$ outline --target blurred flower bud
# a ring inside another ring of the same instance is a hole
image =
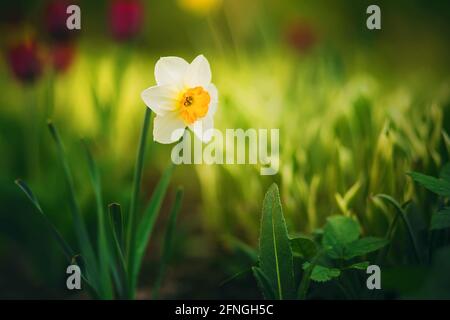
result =
[[[317,37],[315,32],[313,28],[308,24],[304,22],[300,21],[296,21],[290,24],[287,29],[286,36],[287,41],[290,46],[300,53],[304,53],[308,51],[315,45],[317,41]]]
[[[205,15],[217,9],[220,5],[222,1],[223,0],[178,0],[179,3],[182,8],[186,10],[197,14],[204,15]]]
[[[109,9],[109,18],[110,30],[114,38],[118,41],[126,41],[135,37],[142,29],[144,13],[144,8],[140,0],[113,0]]]
[[[57,44],[52,46],[50,50],[50,55],[51,63],[55,71],[60,73],[64,73],[72,64],[74,60],[76,52],[75,46],[72,44]]]
[[[45,27],[52,40],[56,42],[66,42],[71,39],[72,39],[76,32],[75,30],[69,30],[66,25],[69,15],[66,11],[68,6],[72,4],[71,2],[64,0],[52,0],[46,7],[44,16],[45,22]]]
[[[29,40],[18,44],[12,47],[8,51],[8,61],[11,69],[13,73],[21,82],[26,83],[32,83],[36,81],[42,73],[43,65],[43,61],[39,51],[38,46],[34,40]]]

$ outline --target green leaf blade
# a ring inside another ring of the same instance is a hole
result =
[[[268,278],[272,287],[276,293],[276,299],[293,299],[295,296],[295,284],[293,268],[293,256],[289,241],[287,229],[282,211],[278,188],[274,183],[269,189],[264,199],[263,206],[263,212],[261,222],[261,232],[259,245],[260,249],[259,261],[261,270]]]
[[[295,237],[290,239],[290,242],[292,250],[294,256],[298,256],[305,259],[311,259],[317,254],[318,250],[317,245],[310,238],[299,236],[300,237]]]
[[[370,237],[366,237],[361,239],[358,239],[346,245],[345,248],[344,259],[348,260],[358,256],[362,256],[380,249],[387,245],[389,242],[388,240],[383,238]]]
[[[97,209],[97,220],[98,242],[98,252],[99,260],[100,278],[101,284],[105,293],[105,298],[111,299],[113,296],[113,291],[110,277],[111,259],[111,253],[110,242],[107,241],[107,237],[106,230],[107,232],[105,214],[103,206],[103,201],[101,181],[98,167],[94,159],[86,142],[84,140],[83,143],[85,150],[91,181],[94,191]]]
[[[143,258],[150,237],[152,233],[155,222],[158,215],[164,198],[166,193],[175,167],[171,162],[164,172],[154,191],[152,196],[137,229],[135,255],[134,257],[130,257],[133,261],[129,269],[131,280],[131,287],[134,288],[135,286],[140,268],[140,264]]]
[[[18,186],[25,194],[35,207],[40,214],[51,233],[54,238],[60,246],[67,260],[71,261],[74,256],[75,256],[74,251],[67,243],[64,239],[60,233],[56,228],[50,221],[47,216],[42,209],[37,198],[29,187],[23,180],[17,179],[15,182]]]
[[[177,217],[182,205],[183,194],[184,192],[181,186],[177,191],[172,209],[169,216],[168,226],[167,227],[162,250],[162,254],[159,266],[160,266],[153,290],[153,298],[157,300],[158,296],[160,287],[165,275],[166,268],[169,262],[170,257],[171,257],[174,239],[175,229]]]
[[[56,128],[50,120],[48,126],[51,135],[55,143],[59,159],[63,168],[64,176],[69,193],[69,205],[74,225],[75,231],[81,250],[83,258],[86,263],[86,271],[87,279],[92,283],[93,287],[98,289],[97,280],[98,282],[98,266],[97,261],[88,233],[85,223],[80,211],[76,197],[74,185],[72,176],[67,159],[66,158],[62,141]]]
[[[434,193],[440,196],[446,197],[450,197],[450,182],[446,180],[426,175],[421,173],[415,172],[410,172],[409,174],[413,180],[421,185],[425,188]],[[443,175],[446,176],[446,173]]]
[[[334,216],[327,217],[327,222],[324,228],[324,233],[322,241],[322,246],[327,249],[327,253],[331,258],[338,259],[343,258],[345,254],[345,246],[349,243],[358,239],[360,234],[359,224],[353,219],[349,217],[338,215]]]
[[[275,299],[275,294],[271,285],[270,282],[267,277],[261,269],[257,267],[252,267],[253,274],[256,280],[258,286],[263,295],[264,299],[271,300]]]
[[[326,282],[331,280],[340,276],[341,272],[340,270],[335,268],[331,268],[319,265],[314,265],[313,268],[311,275],[311,280],[315,281],[316,282]],[[303,268],[305,271],[312,266],[309,262],[305,262],[307,263],[304,263]]]

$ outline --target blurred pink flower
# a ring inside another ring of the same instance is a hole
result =
[[[113,0],[109,9],[109,18],[110,30],[114,38],[118,41],[125,41],[134,38],[142,29],[144,13],[144,7],[141,1],[137,0]]]
[[[11,47],[8,51],[8,61],[11,69],[13,73],[17,79],[24,83],[32,83],[36,81],[42,73],[43,69],[43,60],[38,47],[37,43],[33,40],[27,40]]]
[[[51,47],[49,54],[50,54],[51,63],[55,71],[61,73],[65,72],[72,64],[74,60],[76,54],[76,50],[74,44],[58,44]]]

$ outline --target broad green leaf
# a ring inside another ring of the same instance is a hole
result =
[[[97,288],[98,274],[97,261],[88,233],[84,220],[80,212],[79,206],[76,198],[74,185],[72,175],[64,151],[64,147],[57,130],[51,121],[48,121],[48,127],[51,135],[55,142],[59,158],[63,168],[64,175],[69,193],[69,204],[73,220],[75,230],[83,258],[86,263],[86,271],[87,277],[92,284]]]
[[[177,191],[174,204],[172,208],[171,212],[169,216],[168,226],[167,226],[163,244],[162,253],[161,259],[159,263],[159,271],[155,281],[155,284],[153,288],[153,299],[157,299],[158,297],[160,286],[164,278],[167,265],[171,256],[174,238],[176,220],[181,207],[183,196],[183,189],[180,187]]]
[[[364,238],[358,239],[349,243],[345,245],[344,252],[344,259],[351,259],[358,256],[361,256],[380,249],[389,243],[389,241],[385,239],[381,238],[371,237],[366,237]]]
[[[431,230],[436,230],[441,229],[450,228],[450,208],[445,208],[433,214],[431,220]]]
[[[416,172],[410,172],[409,174],[413,179],[415,181],[430,191],[441,196],[448,197],[450,196],[450,182],[442,179],[426,175]]]
[[[273,184],[269,189],[265,196],[263,204],[259,248],[259,261],[261,269],[268,279],[277,299],[293,299],[295,296],[295,286],[293,266],[293,256],[289,241],[288,234],[283,214],[277,185]]]
[[[275,295],[271,286],[270,282],[267,277],[261,269],[257,267],[252,267],[253,274],[255,278],[259,288],[262,293],[264,298],[268,300],[272,300],[275,299]]]
[[[335,268],[331,268],[319,265],[315,265],[313,268],[311,275],[311,279],[314,281],[319,282],[324,282],[329,281],[340,276],[341,272],[340,270]],[[312,265],[308,261],[303,264],[303,269],[306,270]]]
[[[134,288],[136,283],[138,274],[140,269],[140,264],[142,260],[157,217],[170,182],[171,177],[174,170],[174,164],[171,162],[165,170],[153,193],[148,205],[138,225],[136,239],[136,254],[133,269],[129,270],[131,274],[132,288]]]
[[[369,265],[370,264],[369,261],[363,261],[365,262],[361,262],[350,265],[344,268],[347,269],[352,269],[363,270],[367,270],[367,268]]]
[[[359,238],[360,231],[358,223],[353,219],[349,217],[337,215],[338,216],[332,216],[327,219],[327,222],[324,228],[324,234],[322,240],[322,244],[325,249],[327,249],[327,254],[332,258],[342,258],[344,255],[344,249],[345,245]]]
[[[290,241],[291,246],[294,256],[298,256],[305,259],[311,259],[316,255],[318,250],[316,245],[313,240],[310,239],[306,237],[304,237],[298,236],[300,237],[291,238]]]
[[[68,261],[71,261],[75,255],[74,252],[64,239],[56,228],[50,221],[42,209],[36,197],[32,191],[24,181],[17,179],[15,182],[19,187],[22,190],[38,211],[46,224],[55,240],[57,241],[61,248],[64,254]]]

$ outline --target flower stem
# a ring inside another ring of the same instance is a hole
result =
[[[151,109],[146,108],[140,139],[137,156],[134,174],[133,187],[130,204],[127,229],[128,260],[129,268],[128,267],[129,275],[129,279],[130,285],[134,283],[131,270],[134,270],[136,243],[136,232],[138,204],[141,184],[143,167],[145,155],[149,125],[151,116]],[[129,297],[134,299],[135,291],[134,284],[129,287]]]

